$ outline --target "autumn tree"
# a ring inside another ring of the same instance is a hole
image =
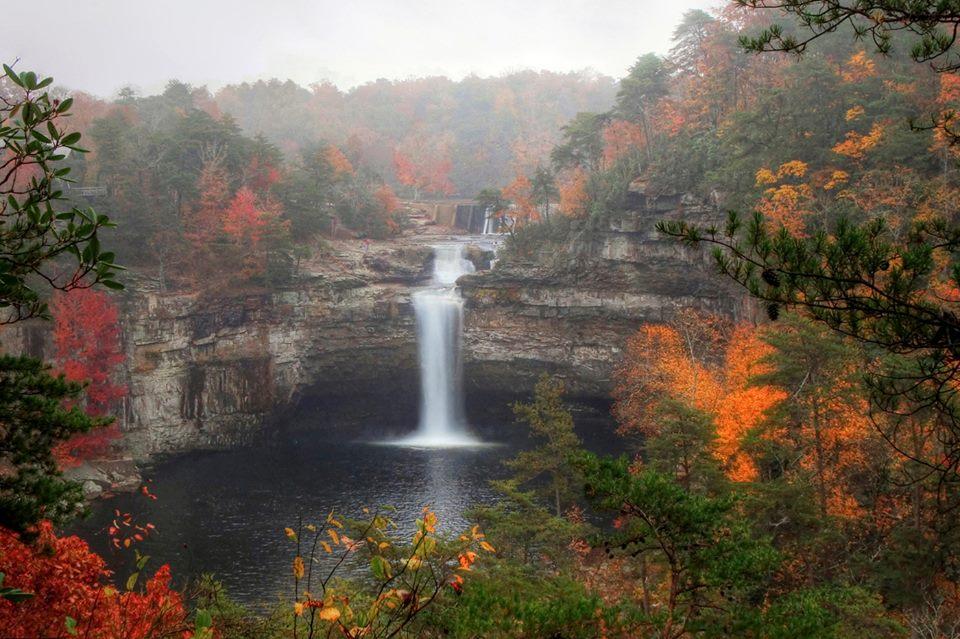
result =
[[[743,446],[769,412],[785,399],[787,393],[776,387],[755,382],[759,376],[771,370],[765,359],[774,349],[762,341],[762,333],[749,324],[731,327],[722,319],[688,311],[666,324],[654,324],[643,327],[628,341],[623,360],[615,373],[613,412],[618,421],[620,434],[642,441],[641,457],[663,473],[674,473],[688,488],[695,485],[707,491],[720,480],[715,471],[718,466],[732,481],[752,481],[758,476],[755,461]]]
[[[384,183],[377,188],[375,195],[384,213],[389,216],[400,209],[400,200],[390,186]]]
[[[90,415],[105,416],[126,393],[125,386],[116,383],[114,376],[125,357],[121,345],[121,334],[117,306],[105,292],[89,289],[55,295],[50,307],[54,319],[53,334],[56,364],[63,370],[67,380],[86,383],[86,397],[85,408]]]
[[[196,251],[208,250],[218,238],[222,230],[224,211],[230,199],[230,191],[227,172],[222,164],[222,158],[216,149],[211,148],[198,178],[197,187],[199,197],[191,212],[186,236],[193,244]]]
[[[121,334],[116,306],[104,292],[88,289],[55,295],[50,308],[54,319],[53,335],[56,365],[68,381],[82,383],[85,390],[84,410],[92,417],[104,418],[117,408],[117,401],[125,396],[127,388],[116,380],[118,366],[126,359],[121,347]],[[90,433],[76,436],[58,446],[56,454],[62,464],[73,464],[89,457],[104,453],[111,441],[120,437],[119,429],[114,422],[110,427],[97,429]]]
[[[512,234],[518,229],[534,221],[538,220],[540,216],[534,198],[533,186],[528,178],[521,173],[516,175],[513,181],[502,190],[503,198],[511,203],[509,208],[498,211],[501,226],[505,226]]]
[[[135,639],[157,639],[176,636],[208,639],[212,637],[209,626],[189,619],[183,596],[172,588],[169,565],[161,566],[145,584],[142,592],[135,591],[133,582],[124,592],[105,583],[111,572],[102,558],[90,550],[86,542],[75,536],[56,537],[49,522],[43,522],[36,539],[27,544],[18,534],[0,528],[0,574],[4,574],[6,582],[30,594],[22,602],[0,601],[0,624],[6,635],[16,637],[61,637],[72,636]],[[209,619],[208,615],[202,610],[196,620]]]
[[[719,270],[747,288],[751,294],[766,302],[773,318],[782,306],[794,307],[832,329],[913,359],[914,371],[870,378],[875,406],[894,413],[928,407],[943,415],[940,442],[957,442],[957,410],[954,394],[957,354],[951,336],[959,331],[950,301],[929,295],[944,278],[954,285],[958,276],[951,257],[959,243],[957,229],[947,218],[937,216],[914,222],[907,232],[894,235],[887,220],[877,218],[858,224],[843,216],[830,228],[807,238],[794,238],[771,230],[760,216],[747,221],[732,213],[725,228],[694,228],[682,222],[660,224],[662,231],[691,243],[707,242],[717,247],[715,255]],[[762,8],[778,6],[799,17],[813,35],[801,39],[774,26],[744,44],[753,51],[784,50],[803,52],[812,40],[849,22],[857,33],[871,35],[880,52],[890,53],[893,34],[901,29],[918,33],[921,39],[912,53],[917,60],[942,59],[948,69],[952,40],[944,37],[940,26],[957,18],[956,10],[923,2],[908,8],[880,2],[867,17],[863,8],[845,2],[827,2],[821,11],[806,15],[807,1],[778,3],[744,2],[747,6]],[[855,158],[874,145],[883,130],[873,126],[868,134],[857,134],[834,148]],[[954,476],[960,454],[957,446],[948,443],[944,455],[923,462],[946,476]]]
[[[265,197],[271,194],[272,190],[282,179],[280,167],[282,160],[280,152],[262,136],[257,136],[254,141],[256,146],[247,165],[244,169],[242,180],[243,184],[249,188],[260,197]]]
[[[761,428],[765,434],[767,457],[758,463],[768,472],[781,475],[798,472],[809,477],[815,489],[818,507],[822,516],[829,514],[854,517],[860,513],[855,478],[860,477],[868,466],[866,451],[874,430],[867,417],[868,405],[859,379],[863,359],[850,345],[820,327],[798,318],[788,317],[783,319],[777,329],[764,331],[764,339],[773,349],[764,357],[767,371],[754,377],[754,383],[777,389],[790,398],[770,410]]]
[[[421,193],[427,193],[439,196],[449,196],[454,192],[455,188],[449,177],[453,165],[449,157],[448,144],[443,140],[425,141],[421,139],[408,139],[403,147],[394,150],[394,169],[396,177],[400,184],[412,188],[415,200],[419,198]]]
[[[562,180],[559,189],[559,210],[565,215],[576,218],[584,217],[587,213],[588,195],[587,189],[588,175],[582,168],[578,167],[569,172]]]
[[[644,326],[628,340],[624,357],[616,372],[616,383],[613,395],[615,400],[614,411],[622,434],[652,434],[656,432],[658,421],[655,415],[659,400],[672,398],[700,411],[713,411],[718,403],[722,392],[715,365],[722,350],[724,334],[728,328],[720,318],[692,311],[683,313],[668,324],[651,324]]]
[[[790,161],[780,165],[775,172],[766,168],[760,169],[756,175],[756,185],[764,189],[763,195],[757,205],[757,210],[770,222],[793,235],[803,235],[807,231],[806,219],[813,211],[813,188],[804,181],[808,168],[805,162],[798,161]]]
[[[82,510],[83,498],[79,484],[63,479],[53,455],[55,445],[109,422],[81,410],[83,386],[58,375],[36,359],[3,355],[0,360],[0,411],[3,415],[0,447],[0,571],[4,584],[0,601],[0,627],[10,636],[39,637],[75,635],[148,639],[174,635],[212,639],[210,624],[187,622],[181,596],[170,589],[170,570],[163,566],[147,584],[144,592],[123,592],[102,583],[110,573],[101,559],[76,537],[56,538],[52,524],[62,524]],[[114,317],[89,287],[101,283],[112,288],[121,287],[112,278],[117,269],[110,253],[100,251],[97,231],[111,225],[105,216],[77,209],[59,212],[55,208],[62,193],[54,183],[68,174],[56,164],[64,159],[64,149],[78,151],[79,134],[63,132],[60,119],[68,113],[71,100],[56,101],[40,91],[53,81],[4,67],[7,77],[24,92],[20,98],[2,98],[0,129],[3,153],[0,184],[9,186],[0,213],[7,224],[3,247],[13,247],[13,256],[6,260],[7,275],[0,290],[0,304],[12,311],[7,322],[47,313],[47,307],[35,288],[20,279],[37,276],[62,295],[52,306],[63,311],[71,302],[62,301],[71,294],[81,307],[67,310],[81,315],[59,318],[59,348],[74,348],[75,363],[63,366],[75,373],[82,367],[109,367],[116,362]],[[97,377],[86,407],[96,410],[114,400],[116,391]],[[134,590],[137,574],[128,581],[127,591]],[[66,284],[52,272],[67,273]],[[104,310],[104,317],[82,315]]]

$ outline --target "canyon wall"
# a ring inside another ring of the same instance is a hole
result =
[[[621,357],[626,340],[644,323],[666,321],[683,308],[693,308],[739,318],[745,311],[743,294],[714,273],[712,261],[703,250],[693,250],[655,231],[657,220],[681,217],[696,224],[716,223],[719,213],[714,207],[690,207],[663,212],[635,211],[617,216],[606,228],[587,230],[584,221],[564,243],[548,246],[526,260],[516,258],[492,271],[478,273],[459,280],[467,305],[465,336],[466,371],[470,384],[492,388],[516,386],[519,376],[526,387],[531,387],[537,375],[545,371],[567,376],[569,389],[584,396],[609,394],[611,373]],[[510,375],[503,374],[509,365]]]
[[[358,241],[336,242],[333,250],[304,265],[295,281],[277,290],[225,296],[160,292],[152,283],[132,277],[121,299],[128,393],[123,412],[122,427],[129,454],[138,459],[157,453],[234,445],[283,420],[289,409],[308,399],[323,412],[350,404],[362,411],[375,405],[405,416],[415,414],[418,400],[418,367],[410,292],[430,278],[433,236],[428,233],[365,247]],[[574,392],[585,398],[605,397],[609,391],[611,374],[627,338],[644,322],[664,320],[683,306],[736,315],[740,310],[740,298],[711,273],[703,255],[657,235],[652,224],[665,215],[629,214],[600,231],[583,232],[532,260],[512,262],[460,279],[465,302],[464,364],[467,392],[528,393],[540,371],[554,371],[567,377]],[[25,325],[9,328],[3,335],[4,349],[51,359],[48,325]]]
[[[230,295],[161,293],[155,286],[135,277],[127,277],[127,290],[120,296],[122,329],[127,361],[123,376],[128,387],[121,422],[126,447],[132,456],[141,460],[151,454],[238,444],[254,435],[282,409],[296,403],[304,392],[323,395],[330,401],[362,395],[372,388],[389,393],[391,382],[399,386],[416,376],[417,364],[409,290],[430,277],[431,250],[423,246],[384,247],[369,255],[358,246],[351,250],[323,256],[304,266],[297,280],[277,291]],[[3,348],[52,360],[49,323],[26,323],[8,328],[2,335]]]

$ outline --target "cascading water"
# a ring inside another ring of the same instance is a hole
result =
[[[415,434],[400,443],[413,446],[436,447],[466,446],[479,444],[467,431],[463,411],[461,344],[463,304],[456,282],[461,275],[474,272],[474,265],[463,257],[463,246],[459,244],[435,246],[433,280],[429,288],[416,292],[412,296],[417,325],[421,378],[421,404],[419,426]]]
[[[493,213],[492,207],[487,207],[484,212],[484,224],[482,234],[487,235],[494,234],[497,225]]]

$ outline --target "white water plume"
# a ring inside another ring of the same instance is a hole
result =
[[[456,286],[457,278],[474,271],[473,263],[464,258],[462,244],[434,246],[434,262],[433,281],[430,287],[412,294],[412,298],[416,319],[421,378],[421,402],[419,426],[414,435],[397,443],[412,446],[435,447],[473,446],[480,443],[468,433],[464,416],[463,399],[461,341],[463,317],[463,300]]]

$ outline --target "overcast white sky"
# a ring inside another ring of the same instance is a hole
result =
[[[0,11],[7,26],[0,47],[0,60],[21,58],[20,67],[55,76],[58,84],[108,97],[128,83],[150,94],[173,78],[214,89],[224,84],[273,77],[290,78],[302,84],[327,79],[344,89],[379,78],[399,79],[413,76],[444,75],[457,79],[471,73],[488,76],[525,68],[566,71],[590,68],[618,78],[639,54],[649,51],[667,52],[671,34],[685,9],[716,7],[724,0],[492,0],[468,2],[457,0],[65,0],[46,0],[40,4],[10,0]],[[16,28],[18,24],[62,24],[40,36],[31,28]]]

